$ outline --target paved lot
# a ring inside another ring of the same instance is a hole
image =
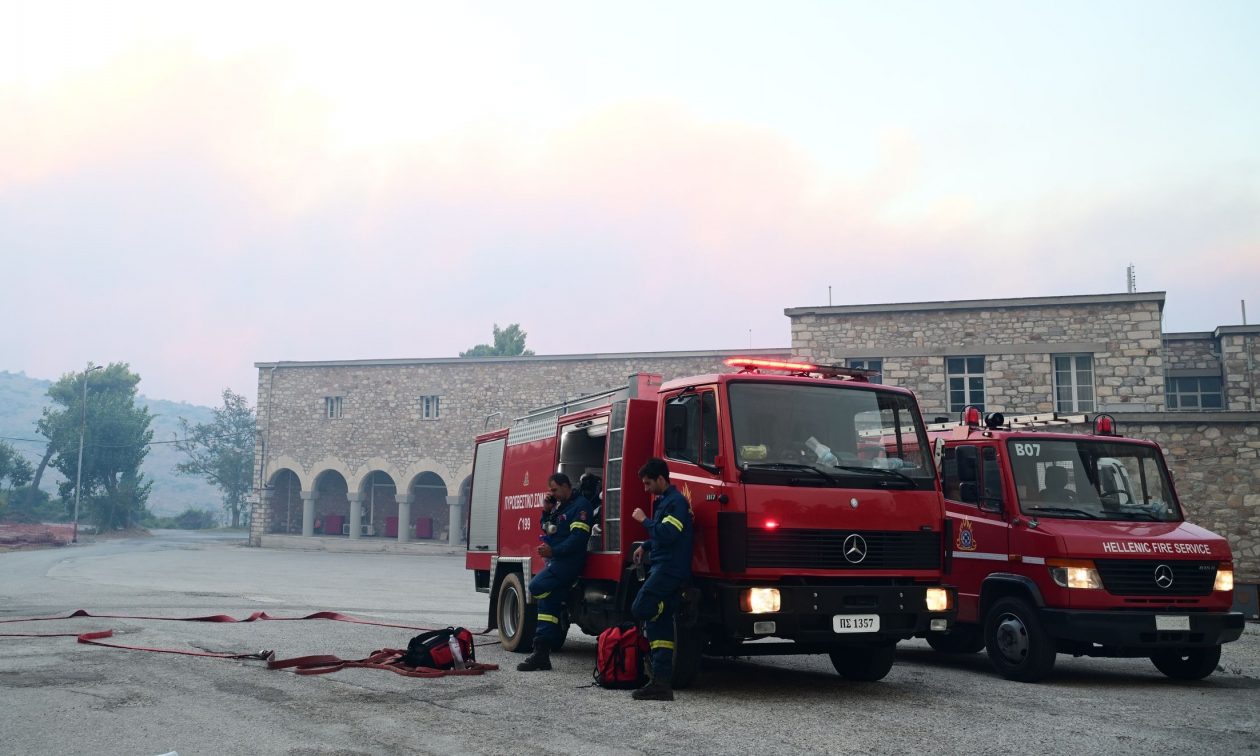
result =
[[[77,645],[72,638],[30,639],[0,638],[0,751],[7,753],[198,754],[227,753],[345,754],[378,753],[883,753],[887,752],[1260,753],[1260,628],[1251,625],[1242,640],[1226,647],[1221,672],[1197,684],[1168,681],[1145,660],[1059,660],[1059,675],[1042,685],[1015,684],[993,676],[983,655],[944,661],[919,641],[903,644],[896,667],[882,683],[854,684],[836,677],[825,657],[706,661],[700,685],[670,704],[632,702],[627,694],[588,687],[594,656],[593,638],[573,637],[551,674],[516,673],[518,657],[492,644],[479,649],[480,660],[503,665],[482,677],[415,680],[380,671],[352,670],[314,678],[266,670],[258,663],[139,653]],[[79,608],[109,613],[190,616],[210,613],[298,615],[326,609],[410,624],[484,626],[486,596],[476,593],[459,557],[253,550],[226,536],[161,533],[155,538],[0,554],[0,618],[60,614]],[[280,657],[329,652],[351,659],[381,647],[404,645],[411,632],[322,621],[210,624],[85,618],[58,622],[0,625],[0,632],[65,632],[113,628],[119,643],[236,652],[275,649]]]

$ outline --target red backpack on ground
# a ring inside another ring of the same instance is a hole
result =
[[[638,689],[647,682],[646,666],[649,655],[649,643],[637,626],[631,623],[607,628],[597,638],[597,665],[593,672],[594,681],[602,687],[613,689]]]

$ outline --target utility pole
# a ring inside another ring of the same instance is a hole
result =
[[[77,543],[77,529],[79,517],[79,510],[81,491],[82,468],[84,441],[86,424],[86,407],[87,381],[90,373],[103,368],[103,366],[94,366],[89,363],[89,367],[83,372],[83,381],[81,415],[81,427],[76,478],[74,514],[74,519],[72,537],[72,543]]]

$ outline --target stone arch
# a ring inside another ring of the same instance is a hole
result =
[[[368,477],[377,472],[384,472],[396,483],[405,480],[407,476],[392,463],[382,457],[372,457],[359,467],[356,476],[347,476],[347,480],[352,481],[351,490],[367,493],[366,484]]]
[[[306,472],[306,468],[290,455],[282,455],[269,460],[267,466],[268,486],[277,474],[286,469],[292,472],[297,476],[302,489],[309,489],[313,480]]]
[[[425,530],[429,539],[445,539],[449,524],[450,508],[448,498],[449,493],[446,481],[440,474],[431,470],[425,470],[416,474],[408,483],[407,492],[412,498],[411,517],[416,524],[416,538],[425,538]]]
[[[373,526],[371,532],[378,536],[397,535],[397,518],[398,508],[396,479],[385,470],[371,470],[362,476],[357,489],[362,508],[362,524]],[[389,522],[393,519],[393,533],[390,533]]]
[[[266,501],[269,508],[269,517],[266,526],[268,533],[297,534],[302,532],[303,503],[302,498],[302,485],[300,475],[292,469],[285,466],[275,470],[268,480],[266,486]]]
[[[349,489],[346,476],[343,471],[331,467],[322,470],[314,476],[311,489],[315,502],[315,534],[334,535],[342,535],[342,526],[349,524]]]

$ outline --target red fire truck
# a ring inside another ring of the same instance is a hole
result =
[[[929,435],[946,443],[941,468],[952,541],[949,580],[959,588],[959,619],[948,634],[931,633],[926,637],[936,651],[971,654],[985,647],[996,670],[1009,679],[1033,682],[1051,673],[1057,653],[1101,657],[1149,657],[1160,671],[1175,679],[1202,679],[1216,669],[1223,644],[1242,635],[1244,615],[1232,611],[1233,563],[1226,539],[1186,521],[1160,448],[1153,442],[1117,436],[1112,416],[1096,415],[1089,435],[1054,431],[1088,424],[1088,416],[1030,415],[1006,420],[999,412],[988,415],[982,423],[979,409],[967,407],[959,424],[929,425]]]
[[[626,387],[543,408],[476,439],[466,567],[474,572],[476,589],[489,594],[488,626],[498,628],[503,647],[524,652],[532,642],[537,612],[526,586],[545,563],[537,556],[539,516],[549,474],[560,470],[574,480],[588,471],[602,478],[604,488],[584,574],[572,590],[566,620],[590,635],[630,619],[629,608],[642,579],[630,561],[645,532],[629,513],[651,505],[636,471],[652,455],[668,460],[672,481],[693,506],[695,528],[694,579],[678,628],[674,686],[686,687],[698,669],[700,656],[827,653],[840,675],[857,680],[881,680],[892,666],[896,641],[947,627],[955,614],[953,589],[940,585],[944,560],[943,503],[920,412],[911,391],[868,383],[866,371],[793,362],[733,358],[726,363],[739,372],[693,376],[663,383],[657,375],[636,374]],[[873,429],[890,440],[886,448],[862,440]]]

